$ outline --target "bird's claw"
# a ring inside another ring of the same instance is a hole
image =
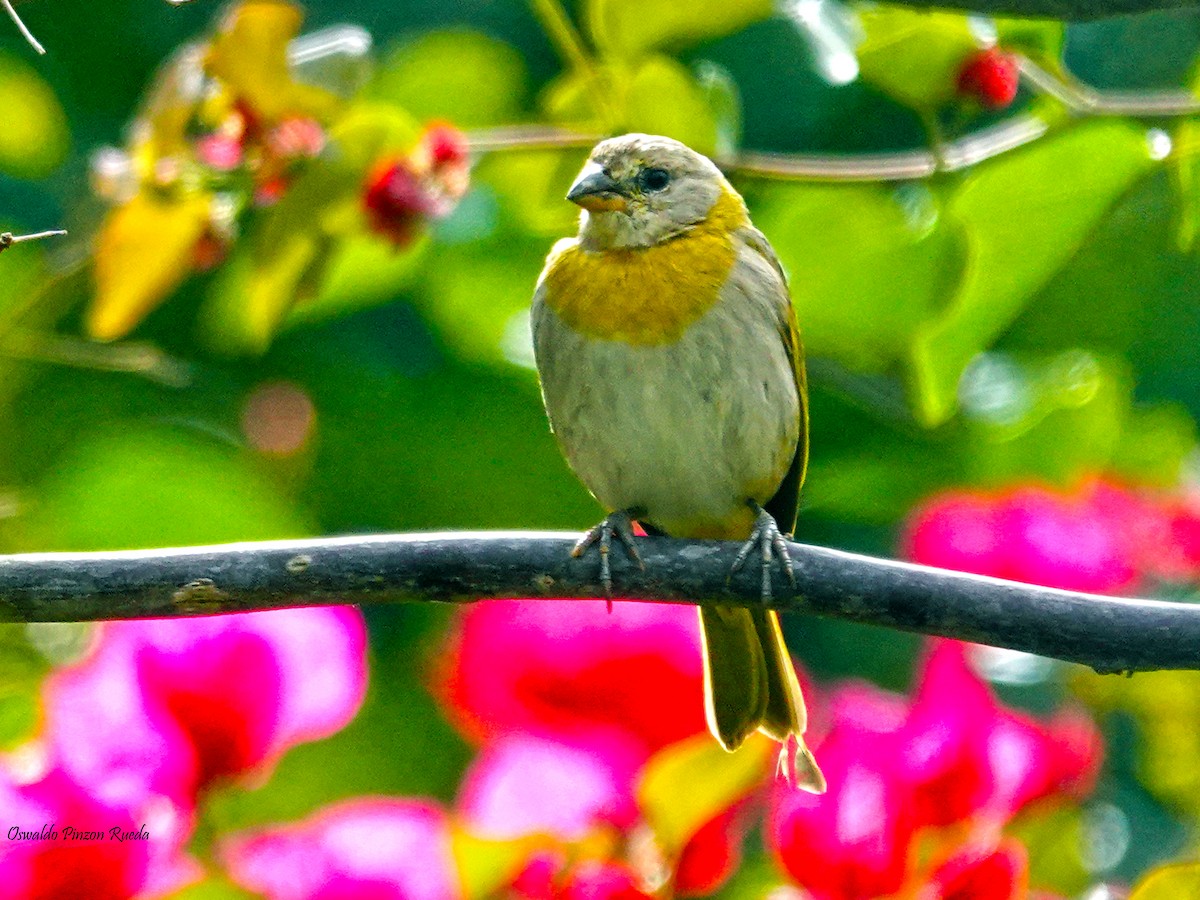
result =
[[[761,553],[761,596],[764,603],[772,599],[771,573],[772,563],[778,560],[792,586],[796,586],[796,578],[785,535],[781,532],[775,519],[756,502],[750,501],[749,505],[756,513],[756,519],[751,536],[741,547],[732,567],[733,572],[739,571],[749,558],[751,553],[757,550]]]
[[[635,510],[620,510],[609,514],[605,519],[587,531],[581,539],[576,543],[571,552],[572,557],[578,558],[594,545],[599,544],[600,564],[600,579],[606,595],[611,601],[612,593],[612,581],[610,563],[611,545],[614,537],[624,546],[629,556],[641,570],[645,569],[644,563],[636,546],[633,525]]]

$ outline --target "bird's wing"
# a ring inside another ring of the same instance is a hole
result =
[[[764,235],[751,225],[737,230],[737,235],[751,251],[755,252],[768,262],[779,276],[779,334],[791,363],[799,401],[799,437],[795,454],[789,469],[774,496],[765,504],[765,508],[774,518],[782,530],[790,534],[795,528],[799,499],[799,493],[805,477],[808,458],[808,394],[803,349],[794,308],[791,301],[786,275],[774,250]]]

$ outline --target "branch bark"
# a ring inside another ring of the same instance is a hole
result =
[[[1122,15],[1164,10],[1192,8],[1197,6],[1196,0],[894,0],[902,5],[930,9],[949,9],[995,17],[1008,16],[1023,18],[1051,18],[1072,22],[1089,21]]]
[[[493,597],[601,597],[595,557],[572,559],[569,552],[577,535],[558,533],[498,532],[392,535],[267,542],[162,550],[0,556],[0,616],[11,621],[36,622],[174,617],[301,606],[415,601],[464,602]],[[1200,605],[1100,596],[1047,589],[792,543],[797,587],[776,574],[774,608],[1001,646],[1088,665],[1102,672],[1200,668]],[[750,571],[728,578],[737,547],[735,543],[643,537],[639,544],[646,566],[642,572],[615,551],[612,565],[618,596],[665,602],[697,602],[751,607],[759,603],[759,578]]]

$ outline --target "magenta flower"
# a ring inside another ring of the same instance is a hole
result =
[[[366,680],[364,623],[356,608],[343,607],[286,610],[191,619],[110,623],[102,629],[97,647],[83,662],[55,673],[46,683],[47,739],[52,757],[82,783],[102,785],[106,797],[130,802],[138,791],[161,794],[188,806],[198,791],[220,778],[266,773],[289,746],[335,733],[353,717],[363,698]]]
[[[221,852],[231,877],[239,884],[272,900],[454,900],[462,895],[452,853],[449,822],[444,811],[432,800],[375,798],[351,801],[332,806],[297,824],[264,830],[230,839]]]
[[[989,843],[964,848],[933,871],[926,893],[922,895],[930,900],[1023,900],[1028,896],[1027,881],[1028,860],[1024,847],[1018,842],[1009,840],[997,847]]]
[[[135,896],[153,896],[181,888],[198,875],[198,867],[180,852],[191,823],[166,804],[133,810],[99,800],[90,789],[84,788],[56,769],[30,784],[16,784],[5,770],[0,770],[0,821],[5,831],[0,842],[0,900],[55,900],[86,895],[91,900],[123,900]]]
[[[902,745],[903,773],[915,785],[919,824],[947,825],[979,814],[1002,823],[1031,802],[1056,793],[1081,793],[1091,788],[1101,762],[1102,743],[1094,724],[1081,713],[1064,712],[1045,725],[1000,706],[982,680],[970,669],[965,656],[966,645],[950,641],[934,641],[922,668],[915,699],[904,726],[897,734]]]
[[[634,800],[640,769],[657,750],[705,731],[701,648],[695,612],[689,608],[621,601],[609,613],[603,600],[518,601],[478,603],[461,613],[436,685],[444,706],[464,732],[483,746],[463,781],[458,806],[466,825],[484,836],[500,838],[540,834],[571,842],[599,832],[618,838],[618,848],[636,833],[641,817]],[[691,839],[676,862],[674,886],[678,896],[702,895],[716,890],[736,867],[745,830],[740,808],[719,813]],[[539,854],[517,881],[527,897],[543,894],[529,886],[549,880],[559,887],[571,877],[567,856]]]
[[[674,879],[675,895],[679,897],[694,897],[712,895],[733,875],[741,861],[742,844],[749,826],[749,801],[745,801],[723,812],[703,826],[692,837],[684,848],[675,869]]]
[[[436,688],[450,716],[470,738],[480,742],[516,732],[539,735],[577,745],[616,735],[639,746],[643,759],[656,750],[705,729],[700,641],[696,613],[689,607],[616,601],[610,614],[602,600],[502,600],[475,604],[461,613]]]
[[[653,896],[639,887],[635,874],[625,866],[609,862],[597,861],[586,861],[580,863],[570,872],[556,896],[556,900],[653,900]]]
[[[866,900],[896,892],[906,880],[909,848],[915,829],[912,786],[898,775],[895,754],[898,748],[892,732],[863,730],[854,723],[837,723],[820,748],[821,763],[829,784],[829,792],[820,796],[798,791],[787,785],[777,785],[768,820],[768,841],[782,867],[817,900]]]
[[[1082,793],[1092,786],[1103,751],[1096,727],[1081,713],[1066,709],[1045,723],[1002,707],[966,661],[966,646],[952,641],[934,641],[922,666],[912,703],[866,684],[852,683],[838,690],[830,701],[831,730],[818,749],[831,789],[821,798],[779,787],[774,793],[768,828],[769,842],[783,868],[818,900],[859,900],[922,888],[919,896],[960,900],[1024,896],[1024,857],[1010,847],[999,850],[985,841],[1029,803],[1050,796]],[[942,833],[973,836],[970,843],[943,856],[945,864],[931,872],[921,869],[915,843],[923,829],[954,827]],[[971,893],[986,882],[987,891]]]
[[[1095,479],[1072,493],[1032,485],[998,493],[949,492],[929,501],[909,518],[905,543],[905,554],[915,562],[1059,588],[1104,593],[1126,592],[1146,577],[1195,579],[1200,570],[1199,517],[1184,504]]]
[[[565,840],[579,840],[598,827],[628,829],[638,820],[633,791],[639,762],[637,750],[625,742],[610,739],[604,744],[576,747],[528,735],[515,734],[499,739],[483,748],[463,778],[456,807],[474,833],[493,839],[515,838],[535,834],[546,834]]]

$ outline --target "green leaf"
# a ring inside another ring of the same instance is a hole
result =
[[[1179,900],[1185,898],[1200,896],[1200,863],[1181,863],[1162,866],[1152,871],[1137,884],[1129,896],[1129,900]]]
[[[578,208],[565,200],[566,195],[587,157],[587,149],[569,151],[539,150],[493,154],[484,157],[471,176],[476,186],[485,185],[495,193],[503,215],[510,223],[531,234],[552,240],[576,231],[579,215]]]
[[[734,753],[727,752],[706,732],[668,746],[657,752],[643,768],[637,790],[639,806],[666,856],[674,859],[698,830],[762,783],[770,772],[772,759],[778,751],[778,745],[762,734],[753,734]]]
[[[1056,894],[1075,897],[1083,895],[1091,882],[1092,877],[1085,866],[1080,850],[1089,844],[1079,807],[1072,805],[1044,804],[1034,806],[1028,811],[1021,814],[1011,826],[1012,834],[1026,847],[1029,856],[1030,882],[1041,888],[1052,888]]]
[[[884,371],[905,358],[909,344],[920,327],[941,310],[963,267],[964,248],[960,231],[941,214],[938,197],[920,184],[898,190],[878,185],[854,184],[771,185],[760,203],[753,203],[753,218],[773,244],[787,271],[806,349],[812,355],[833,357],[852,370]]]
[[[714,122],[716,134],[716,152],[718,157],[732,156],[740,148],[742,133],[742,114],[740,94],[737,85],[729,71],[721,65],[708,61],[701,61],[696,66],[696,77],[706,105]]]
[[[463,128],[507,124],[520,119],[528,89],[524,60],[510,45],[472,30],[425,33],[415,40],[401,44],[389,52],[369,91],[371,97],[396,105],[418,120],[446,119]]]
[[[429,238],[423,234],[406,247],[397,248],[387,239],[371,234],[350,236],[333,248],[314,297],[301,299],[289,312],[283,324],[287,327],[296,323],[317,321],[390,301],[413,283],[423,261],[428,258]]]
[[[596,46],[606,55],[630,58],[660,47],[677,48],[683,45],[732,33],[752,23],[769,17],[773,11],[772,0],[743,0],[736,2],[721,0],[693,0],[689,2],[674,0],[586,0],[584,14],[589,32]]]
[[[671,137],[706,155],[714,155],[717,148],[717,123],[713,108],[709,102],[710,95],[684,65],[667,56],[651,56],[635,69],[627,89],[625,115],[626,130]]]
[[[0,96],[4,97],[4,126],[0,130],[0,173],[22,178],[41,178],[47,176],[65,160],[70,144],[69,127],[65,113],[53,91],[32,68],[7,53],[0,53]]]
[[[951,196],[947,211],[963,226],[967,239],[967,265],[947,310],[918,331],[912,347],[912,385],[917,413],[927,425],[937,425],[953,415],[960,376],[973,357],[992,343],[1015,319],[1029,299],[1070,258],[1113,203],[1153,166],[1143,129],[1118,121],[1094,121],[995,159],[975,169]]]
[[[439,248],[438,264],[428,267],[426,289],[414,297],[425,316],[435,325],[443,339],[460,358],[489,362],[524,360],[523,354],[529,342],[527,313],[536,281],[542,266],[546,247],[540,243],[515,242],[511,236],[506,239]]]
[[[225,877],[220,875],[209,875],[202,880],[166,896],[163,900],[254,900],[258,895],[241,888]]]
[[[1171,139],[1176,150],[1169,159],[1167,165],[1176,194],[1177,207],[1176,220],[1176,245],[1180,252],[1188,252],[1193,248],[1200,225],[1200,164],[1194,150],[1200,143],[1200,125],[1193,118],[1181,120],[1174,128]]]
[[[963,382],[965,442],[961,455],[965,477],[970,483],[1000,485],[1032,479],[1070,485],[1083,474],[1108,470],[1132,411],[1132,383],[1127,367],[1118,361],[1099,358],[1078,348],[1046,357],[1010,357],[991,353],[974,365]]]
[[[719,107],[714,106],[711,86],[703,86],[686,66],[674,59],[663,55],[653,55],[634,63],[605,66],[593,72],[570,72],[553,81],[542,95],[541,104],[547,115],[555,123],[585,131],[642,132],[672,137],[705,154],[712,155],[717,149]],[[606,109],[597,109],[597,97],[604,98]]]
[[[929,12],[883,5],[872,5],[859,9],[859,19],[865,36],[857,51],[861,77],[901,103],[920,111],[931,112],[955,97],[959,69],[965,59],[979,48],[979,40],[972,34],[967,16],[946,12]]]
[[[1055,20],[1015,19],[1000,18],[994,21],[997,37],[997,45],[1005,51],[1022,53],[1044,66],[1056,71],[1062,71],[1062,57],[1065,41],[1065,23]]]
[[[47,660],[29,641],[26,626],[19,624],[2,624],[0,628],[0,750],[10,750],[30,737],[36,729],[40,718],[39,686],[49,667]]]
[[[527,864],[532,853],[550,844],[546,838],[534,837],[511,840],[490,840],[479,837],[457,825],[452,827],[451,848],[464,900],[485,900],[502,894]]]
[[[187,545],[289,537],[311,533],[313,527],[296,512],[275,483],[258,469],[257,462],[248,452],[215,443],[212,439],[164,427],[131,427],[127,422],[124,427],[80,438],[38,487],[39,502],[27,515],[19,537],[19,550],[85,550]]]

